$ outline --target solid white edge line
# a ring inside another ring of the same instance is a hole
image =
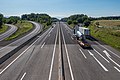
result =
[[[87,58],[81,49],[78,50],[81,52],[85,59]]]
[[[2,70],[1,69],[0,75],[7,69],[19,58],[30,48],[39,40],[39,38],[34,42],[26,49],[16,58],[7,66]]]
[[[23,80],[24,76],[25,78],[26,73],[26,71],[21,78],[20,80]]]
[[[108,71],[108,70],[97,58],[93,55],[90,56],[94,56],[93,57],[102,68],[106,71]],[[89,50],[87,51],[91,54],[92,54]]]
[[[44,47],[45,43],[46,42],[44,42],[41,47],[42,49]]]
[[[52,58],[51,65],[50,69],[49,76],[48,80],[51,80],[52,71],[54,58],[56,46],[58,33],[58,28],[57,31],[55,42],[53,53]]]
[[[67,57],[69,67],[72,80],[74,80],[74,78],[72,70],[70,61],[67,48],[65,41],[64,35],[62,29],[61,30],[63,38],[63,40],[64,44]]]
[[[120,71],[118,68],[114,66],[115,70],[116,69],[119,73]]]
[[[7,66],[3,69],[0,73],[1,74],[8,68],[19,58],[30,48],[37,42],[39,38],[33,43],[25,50],[16,58]]]
[[[110,63],[104,56],[100,54],[97,50],[93,48],[94,51],[98,54],[106,61],[109,63]]]

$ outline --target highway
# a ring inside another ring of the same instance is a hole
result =
[[[4,33],[0,35],[0,41],[1,41],[8,37],[17,31],[18,28],[16,26],[9,24],[4,24],[10,27],[11,28]]]
[[[76,41],[72,36],[73,32],[65,23],[61,22],[57,22],[55,27],[51,28],[50,28],[45,32],[37,37],[34,41],[27,45],[17,52],[10,58],[6,61],[0,65],[0,80],[119,80],[120,78],[120,52],[117,51],[109,46],[99,42],[93,39],[89,39],[87,40],[91,45],[92,49],[83,49]]]
[[[11,56],[13,54],[15,53],[7,54],[9,53],[13,51],[14,53],[13,49],[14,50],[25,43],[25,42],[29,40],[33,37],[39,33],[40,33],[41,29],[42,31],[42,26],[35,22],[29,21],[30,22],[35,25],[35,29],[30,33],[23,37],[7,45],[1,48],[0,49],[0,64],[6,59],[10,57],[8,56]],[[7,55],[8,57],[5,56]]]

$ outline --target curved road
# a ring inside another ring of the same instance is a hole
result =
[[[1,41],[8,37],[17,31],[18,28],[16,26],[9,24],[4,24],[11,27],[10,28],[10,29],[4,33],[0,35],[0,41]]]
[[[35,22],[29,21],[30,22],[35,25],[35,28],[32,32],[25,36],[15,41],[4,47],[0,49],[0,64],[1,62],[1,61],[5,60],[2,58],[12,51],[27,41],[33,37],[37,34],[42,30],[42,26]]]

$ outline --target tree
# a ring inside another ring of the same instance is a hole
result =
[[[2,28],[3,20],[3,16],[4,15],[0,14],[0,28]]]
[[[74,25],[77,25],[78,23],[75,19],[73,22]]]
[[[67,22],[69,25],[73,23],[71,22],[73,21],[69,20]]]
[[[89,20],[85,20],[84,22],[84,26],[88,27],[90,25],[90,21]]]
[[[25,14],[21,16],[22,21],[23,20],[27,20],[27,14]]]
[[[18,21],[19,19],[20,21],[20,17],[16,16],[12,16],[8,18],[7,17],[6,23],[11,24],[16,24]]]
[[[58,19],[54,18],[52,19],[49,15],[45,14],[38,14],[33,13],[29,14],[25,14],[21,16],[22,18],[22,20],[29,20],[39,22],[45,26],[47,25],[51,25],[51,22],[56,20]]]

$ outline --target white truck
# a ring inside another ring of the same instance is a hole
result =
[[[89,28],[81,27],[79,27],[79,30],[83,35],[88,36],[90,35],[90,32]]]
[[[82,27],[78,26],[75,26],[74,29],[74,35],[77,39],[77,41],[82,47],[87,48],[92,47],[90,45],[86,40],[86,36],[89,36],[90,35],[90,31],[89,28]]]

